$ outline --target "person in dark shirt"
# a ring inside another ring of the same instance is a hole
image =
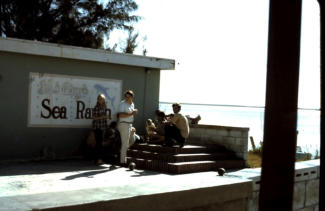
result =
[[[107,111],[108,111],[106,104],[105,97],[103,94],[99,94],[97,98],[97,102],[95,107],[94,107],[92,115],[92,120],[93,118],[92,124],[95,135],[96,142],[95,153],[95,160],[96,164],[100,165],[104,163],[102,159],[103,155],[103,134],[107,127],[107,119],[110,119],[109,115],[107,115]]]
[[[117,123],[118,122],[114,121],[110,123],[109,127],[105,130],[104,135],[104,140],[103,144],[104,150],[104,161],[106,161],[113,164],[117,164],[119,161],[120,152],[121,144],[120,134],[118,130],[117,129]]]

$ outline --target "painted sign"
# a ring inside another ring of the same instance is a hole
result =
[[[122,80],[118,80],[97,78],[93,78],[74,76],[60,75],[37,73],[30,73],[29,90],[28,126],[33,127],[91,127],[92,121],[92,110],[95,106],[97,101],[97,96],[100,94],[104,94],[106,98],[107,110],[107,114],[111,116],[112,120],[116,120],[116,116],[119,103],[121,99]]]

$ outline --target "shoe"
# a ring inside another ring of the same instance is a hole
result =
[[[165,140],[163,144],[164,147],[174,147],[172,146],[176,143],[172,140]]]
[[[103,160],[99,159],[100,160],[97,160],[96,164],[99,165],[105,164]]]
[[[112,165],[108,168],[111,170],[115,170],[117,167],[114,165]]]
[[[173,147],[175,145],[172,143],[167,143],[166,146],[169,147]]]
[[[119,166],[122,167],[127,167],[127,163],[120,163]]]

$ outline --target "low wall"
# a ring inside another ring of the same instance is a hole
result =
[[[297,162],[295,165],[295,173],[294,190],[293,211],[318,211],[319,197],[319,191],[320,169],[320,161],[319,159],[313,160],[301,162]],[[245,169],[228,174],[228,176],[235,177],[239,177],[245,179],[251,179],[253,188],[252,198],[248,201],[248,211],[258,211],[259,197],[260,188],[261,172],[261,168],[253,168],[251,169]]]
[[[237,157],[247,161],[248,143],[248,136],[249,128],[231,127],[226,126],[204,125],[191,125],[189,138],[187,143],[192,144],[216,144],[224,146],[228,149],[234,151]]]

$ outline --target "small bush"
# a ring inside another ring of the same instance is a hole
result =
[[[248,152],[247,162],[248,168],[256,168],[261,167],[262,161],[261,154],[253,152],[249,151],[251,152]]]

